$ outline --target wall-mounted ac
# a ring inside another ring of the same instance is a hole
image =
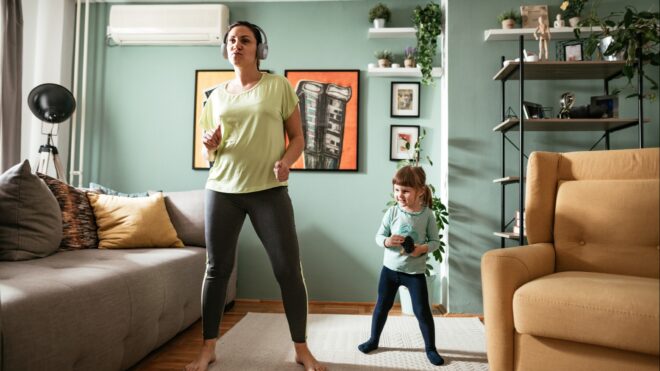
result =
[[[114,43],[120,45],[220,45],[229,21],[229,10],[227,6],[218,4],[177,4],[175,5],[113,5],[110,10],[109,22],[107,28],[107,37]]]

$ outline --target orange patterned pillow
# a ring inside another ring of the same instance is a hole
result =
[[[62,238],[59,249],[62,250],[74,250],[90,248],[97,248],[98,244],[97,228],[93,211],[85,192],[69,185],[59,180],[44,174],[36,173],[46,184],[57,200],[62,214]]]

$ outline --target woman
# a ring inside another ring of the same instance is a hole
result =
[[[250,217],[255,230],[266,249],[281,291],[285,311],[298,363],[302,364],[306,371],[325,371],[325,367],[314,358],[306,343],[307,294],[303,279],[292,207],[287,188],[289,168],[300,155],[304,145],[297,96],[285,78],[259,72],[259,59],[266,59],[267,43],[262,40],[262,29],[248,22],[238,22],[231,25],[224,38],[223,54],[234,66],[235,78],[218,86],[209,97],[201,115],[200,124],[204,130],[203,143],[209,158],[213,163],[206,186],[206,207],[205,211],[207,266],[202,292],[202,317],[204,342],[197,359],[186,366],[186,370],[206,370],[209,363],[215,362],[215,349],[222,312],[225,303],[228,280],[232,271],[239,233],[246,215]],[[289,145],[285,150],[284,131],[289,139]]]

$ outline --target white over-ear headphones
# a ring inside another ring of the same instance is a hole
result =
[[[268,46],[267,37],[265,33],[259,26],[252,24],[248,22],[237,22],[230,26],[228,30],[225,34],[223,40],[222,47],[222,54],[225,59],[228,59],[227,46],[227,40],[229,31],[233,28],[239,26],[245,26],[257,31],[261,34],[263,39],[262,42],[257,45],[257,51],[256,55],[258,59],[263,60],[267,58],[268,52]]]

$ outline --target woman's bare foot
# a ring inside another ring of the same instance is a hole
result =
[[[305,371],[327,371],[327,368],[315,359],[307,346],[307,343],[294,343],[294,347],[296,352],[296,356],[295,358],[296,362],[304,366]]]
[[[185,371],[206,371],[209,364],[215,362],[216,359],[215,354],[215,350],[217,339],[210,339],[204,340],[202,347],[198,356],[194,361],[185,366]]]

